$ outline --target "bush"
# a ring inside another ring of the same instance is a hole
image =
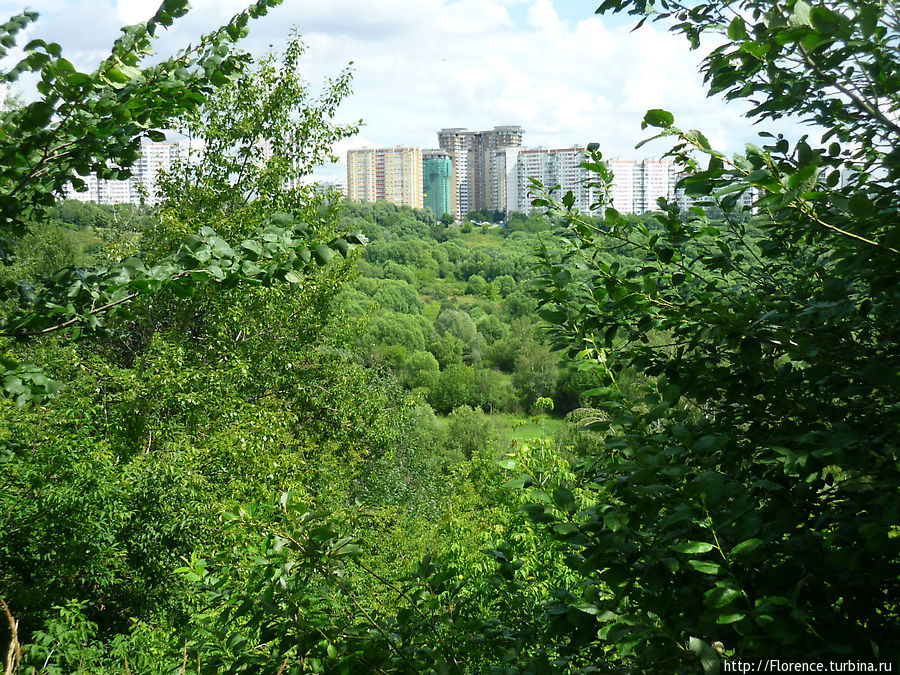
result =
[[[490,418],[485,415],[480,407],[474,408],[464,405],[455,408],[449,416],[448,421],[448,448],[457,451],[468,460],[472,459],[473,455],[478,452],[484,452],[489,455],[496,446],[497,439],[496,428]]]
[[[448,414],[454,409],[460,406],[471,405],[475,399],[475,371],[473,367],[458,363],[447,366],[441,373],[436,385],[431,391],[428,399],[437,413]]]

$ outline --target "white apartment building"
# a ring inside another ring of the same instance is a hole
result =
[[[460,128],[449,128],[438,131],[439,147],[450,155],[453,166],[451,180],[452,208],[454,217],[458,219],[465,218],[469,211],[479,209],[503,210],[502,203],[494,200],[498,195],[498,184],[501,180],[500,168],[495,160],[495,153],[503,149],[521,147],[524,131],[520,126],[496,126],[493,130],[476,132]]]
[[[144,139],[141,144],[141,156],[131,169],[132,175],[129,179],[117,180],[99,179],[94,173],[82,178],[87,189],[82,192],[76,191],[70,183],[63,192],[66,198],[101,204],[131,203],[136,205],[142,202],[152,205],[159,203],[160,197],[157,191],[157,183],[162,172],[169,171],[177,158],[187,151],[188,145],[187,141],[170,141],[154,142]]]
[[[523,149],[516,147],[494,151],[491,158],[491,175],[495,177],[490,187],[490,197],[491,203],[496,205],[495,210],[503,211],[508,214],[511,212],[520,211],[519,198],[518,156]]]
[[[546,189],[559,186],[553,195],[560,200],[567,192],[572,191],[575,200],[575,208],[582,213],[599,213],[600,209],[597,205],[600,193],[594,184],[596,180],[594,175],[582,167],[581,163],[585,161],[585,149],[581,147],[559,149],[519,149],[515,154],[515,172],[507,170],[505,210],[509,213],[516,211],[528,214],[532,212],[531,178],[540,181]],[[512,153],[507,151],[506,155],[508,164],[512,158]]]
[[[635,197],[635,177],[639,173],[637,160],[616,158],[604,161],[613,174],[613,181],[610,187],[610,206],[621,213],[632,213],[634,209]]]
[[[672,161],[655,158],[636,160],[615,158],[604,161],[614,175],[610,191],[611,206],[621,213],[631,213],[639,215],[658,209],[657,201],[661,198],[672,200],[676,198],[675,189],[677,175]]]
[[[508,213],[517,211],[528,214],[532,211],[531,179],[538,179],[546,189],[559,186],[554,196],[560,200],[569,190],[574,194],[577,211],[599,216],[607,205],[599,206],[601,191],[597,185],[598,176],[580,166],[585,160],[585,148],[573,147],[560,149],[531,149],[515,148],[495,153],[495,169],[501,177],[493,188],[498,197],[502,197],[502,207]],[[605,162],[614,175],[610,189],[611,206],[621,213],[641,214],[658,209],[657,201],[661,196],[671,200],[675,198],[676,173],[671,161],[656,159],[635,160],[616,158]]]
[[[652,158],[641,161],[638,170],[634,178],[634,188],[633,213],[640,215],[647,212],[659,210],[657,202],[661,197],[672,201],[675,196],[676,170],[671,160]]]
[[[321,180],[315,182],[312,184],[314,192],[319,195],[327,194],[335,191],[345,197],[347,196],[347,186],[345,182],[340,180]]]

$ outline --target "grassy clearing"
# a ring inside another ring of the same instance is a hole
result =
[[[495,413],[490,416],[496,427],[503,446],[509,448],[514,440],[523,443],[542,437],[554,438],[559,430],[568,423],[562,419],[544,415],[522,418],[512,414],[504,413]]]
[[[461,238],[465,245],[471,248],[475,248],[483,246],[502,246],[504,239],[500,228],[494,229],[489,229],[487,233],[482,233],[480,226],[469,233],[464,233]]]

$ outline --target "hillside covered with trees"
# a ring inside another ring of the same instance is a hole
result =
[[[546,214],[510,217],[502,226],[447,223],[428,211],[345,201],[301,183],[357,127],[332,121],[351,84],[349,71],[339,74],[314,98],[300,76],[304,44],[292,36],[281,51],[255,62],[237,43],[276,0],[262,0],[172,57],[145,62],[153,35],[188,11],[185,0],[165,0],[151,21],[127,28],[96,72],[79,73],[55,45],[36,40],[2,81],[37,74],[38,100],[9,106],[0,117],[0,634],[5,673],[712,673],[765,658],[894,664],[900,654],[900,317],[898,189],[900,185],[900,19],[893,5],[875,0],[742,0],[692,4],[606,0],[600,10],[660,20],[695,45],[709,34],[719,40],[702,65],[710,91],[751,103],[749,116],[760,124],[791,114],[820,132],[792,143],[774,134],[730,157],[662,110],[648,111],[643,127],[669,142],[694,205],[688,212],[664,201],[647,217],[579,214],[570,195],[535,194]],[[208,139],[202,157],[182,161],[166,178],[158,208],[100,207],[57,199],[66,184],[91,171],[114,179],[135,162],[141,136],[156,138],[170,128]],[[0,27],[3,57],[38,16],[26,11]],[[612,178],[593,144],[584,162],[607,192]],[[738,196],[751,187],[760,194],[752,210],[738,207]]]

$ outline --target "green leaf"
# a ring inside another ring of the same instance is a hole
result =
[[[793,190],[798,188],[801,184],[811,178],[815,174],[817,173],[818,169],[815,165],[806,165],[790,176],[788,180],[788,187]]]
[[[725,607],[742,596],[741,592],[736,589],[727,587],[718,587],[707,591],[704,595],[704,604],[708,607],[719,609]]]
[[[856,192],[849,198],[849,208],[851,212],[856,218],[865,219],[872,217],[875,213],[875,208],[868,196],[862,192]]]
[[[729,25],[727,33],[730,40],[737,41],[746,39],[747,35],[744,19],[738,16],[733,19]]]
[[[553,501],[561,510],[572,510],[575,506],[575,498],[572,492],[563,486],[555,488],[552,494]]]
[[[742,554],[751,552],[757,549],[764,542],[757,538],[753,538],[744,541],[738,544],[733,548],[731,550],[731,555],[737,556]]]
[[[674,116],[668,111],[661,109],[651,109],[646,113],[642,124],[642,128],[647,128],[647,126],[651,126],[661,128],[670,128],[674,122]]]
[[[17,395],[23,393],[25,390],[25,386],[21,379],[14,375],[9,375],[5,377],[4,386],[8,394],[13,395]]]
[[[212,255],[222,258],[227,258],[234,257],[235,252],[227,242],[218,236],[214,236],[209,239],[210,248]]]
[[[718,564],[703,560],[688,560],[685,564],[704,574],[716,575],[720,572],[721,568]]]
[[[347,256],[352,246],[344,239],[337,239],[332,245],[345,257]]]
[[[790,17],[790,24],[797,26],[805,25],[811,27],[812,25],[810,16],[811,8],[809,4],[803,0],[796,0],[793,11]]]
[[[329,247],[323,244],[319,244],[313,251],[313,254],[317,262],[321,265],[328,264],[332,260],[334,253]]]
[[[810,25],[828,37],[835,37],[843,23],[841,15],[823,6],[819,5],[808,11]]]
[[[870,4],[865,4],[860,8],[857,20],[864,37],[869,38],[873,35],[877,26],[879,13],[879,8]]]
[[[674,551],[681,553],[691,554],[696,553],[706,553],[713,550],[716,547],[712,544],[707,542],[688,542],[671,546],[669,548]]]
[[[701,665],[703,669],[704,675],[719,675],[720,671],[720,658],[717,652],[711,646],[701,639],[694,637],[689,637],[689,649],[696,655],[700,657]]]

